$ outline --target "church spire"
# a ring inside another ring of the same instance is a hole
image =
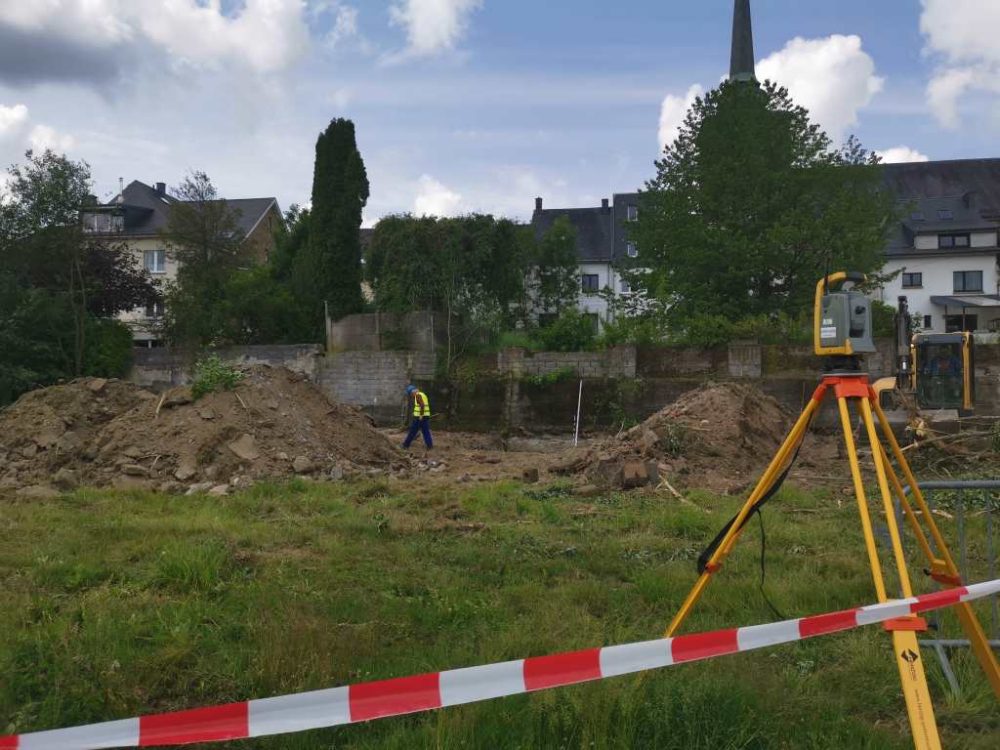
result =
[[[739,81],[748,81],[755,80],[755,73],[754,50],[751,13],[749,0],[735,0],[731,59],[730,80]]]

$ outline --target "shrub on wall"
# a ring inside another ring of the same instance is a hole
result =
[[[131,365],[133,352],[133,338],[131,330],[123,323],[115,320],[91,318],[87,321],[85,334],[87,344],[84,351],[83,372],[87,375],[101,377],[125,377]]]

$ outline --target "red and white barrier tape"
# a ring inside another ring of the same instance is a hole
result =
[[[50,731],[0,737],[0,750],[96,750],[105,748],[165,746],[239,739],[305,731],[442,708],[623,675],[787,643],[934,610],[1000,593],[1000,580],[855,609],[774,623],[573,652],[270,698]]]

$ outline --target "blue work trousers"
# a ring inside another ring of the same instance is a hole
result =
[[[433,448],[433,440],[430,429],[430,419],[426,417],[420,418],[416,417],[412,420],[408,434],[403,444],[403,448],[409,448],[411,444],[415,439],[418,433],[422,433],[424,442],[427,448]]]

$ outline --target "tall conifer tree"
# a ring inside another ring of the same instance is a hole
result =
[[[321,321],[325,302],[328,307],[331,318],[336,319],[362,310],[360,229],[363,209],[369,196],[369,185],[363,160],[356,144],[355,127],[352,121],[338,118],[333,120],[317,140],[308,244],[296,255],[294,276],[296,289],[311,319]]]

